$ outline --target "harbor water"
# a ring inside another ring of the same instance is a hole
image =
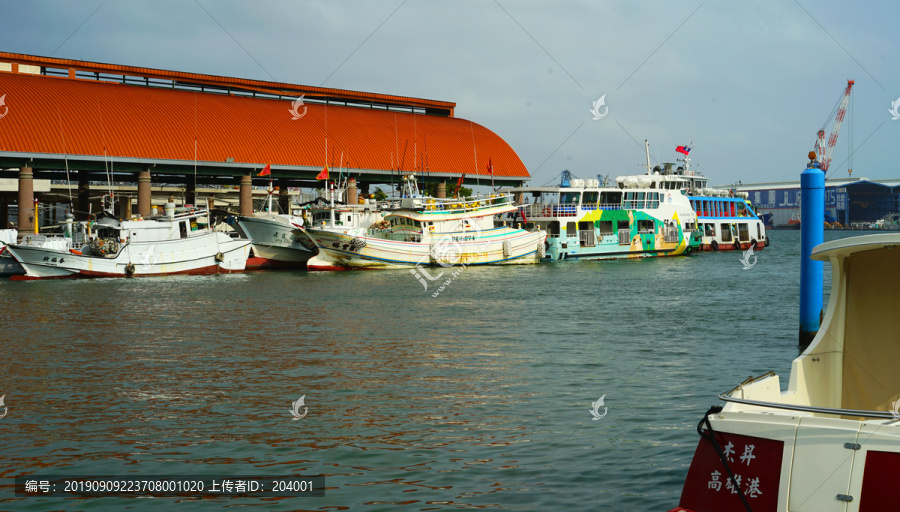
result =
[[[748,377],[775,370],[786,386],[792,357],[797,356],[800,232],[771,232],[772,246],[756,253],[756,264],[745,271],[740,252],[706,253],[689,257],[482,268],[428,269],[434,282],[408,271],[315,273],[265,272],[236,275],[105,280],[0,282],[0,390],[9,412],[0,421],[0,510],[214,510],[233,507],[254,510],[446,511],[479,508],[503,510],[667,510],[675,506],[698,439],[696,424],[718,395]],[[257,475],[262,476],[325,475],[325,497],[239,498],[16,497],[12,478],[44,475]],[[304,395],[308,413],[292,421],[291,404]],[[595,421],[590,405],[603,396],[604,402]],[[826,232],[826,240],[860,233]]]

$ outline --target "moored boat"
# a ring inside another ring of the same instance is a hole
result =
[[[900,234],[892,233],[845,238],[821,244],[812,251],[812,259],[831,262],[832,284],[830,300],[820,327],[808,348],[793,361],[788,385],[784,391],[778,376],[772,372],[746,380],[718,397],[726,404],[709,409],[697,427],[701,438],[690,466],[678,506],[670,512],[774,512],[779,511],[860,512],[896,510],[896,482],[900,474],[900,377],[895,366],[900,357],[897,335],[900,330],[900,273],[896,270],[900,264]]]
[[[532,231],[495,224],[495,217],[516,209],[510,196],[501,194],[465,200],[457,198],[442,199],[422,197],[417,194],[414,177],[404,177],[404,189],[412,191],[401,200],[401,208],[384,215],[384,224],[367,228],[330,226],[307,228],[306,233],[317,246],[318,254],[307,262],[308,270],[331,270],[409,268],[428,266],[519,264],[538,263],[542,254],[545,235],[544,231]]]
[[[600,186],[599,180],[573,178],[565,173],[558,187],[516,187],[510,191],[526,201],[519,205],[518,219],[530,226],[547,231],[546,257],[553,261],[568,259],[604,259],[688,255],[699,247],[699,238],[694,234],[696,217],[685,195],[684,181],[658,174],[617,177],[617,186]],[[531,203],[527,203],[528,196],[532,197]]]
[[[314,248],[302,233],[303,223],[302,217],[292,215],[266,212],[261,212],[250,216],[239,216],[235,224],[236,230],[241,236],[250,240],[252,245],[247,265],[247,269],[286,268],[305,268],[307,260],[314,254]]]
[[[20,244],[7,246],[7,250],[24,268],[25,276],[13,276],[13,279],[34,279],[76,277],[128,277],[177,274],[206,274],[240,272],[244,270],[249,252],[249,240],[233,238],[224,233],[211,230],[208,224],[203,225],[204,220],[208,220],[208,211],[182,208],[177,211],[170,202],[166,207],[166,214],[143,220],[120,221],[107,217],[94,222],[67,222],[65,228],[68,248],[40,247]]]

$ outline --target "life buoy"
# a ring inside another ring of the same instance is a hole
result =
[[[216,261],[220,263],[224,261],[224,255],[222,252],[218,252],[215,256],[215,261]]]
[[[135,273],[136,269],[135,265],[132,263],[128,263],[125,268],[125,273],[127,276],[131,276]]]
[[[713,251],[718,251],[718,242],[715,240],[714,239],[711,243],[711,247]]]

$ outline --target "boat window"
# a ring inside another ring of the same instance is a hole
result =
[[[750,237],[748,225],[747,223],[741,223],[737,226],[739,226],[739,240],[744,241],[749,241]]]
[[[576,223],[572,222],[568,222],[566,232],[567,230],[567,235],[572,236],[578,235],[577,234],[577,228]]]
[[[617,207],[621,206],[622,198],[622,192],[602,192],[600,198],[600,203],[603,205],[613,207],[613,206]]]
[[[762,239],[761,232],[761,226],[758,222],[756,226],[757,228],[757,239]]]
[[[732,226],[729,224],[722,224],[722,229],[721,236],[722,242],[726,242],[731,243],[733,240],[731,229]]]
[[[705,236],[715,237],[716,235],[715,223],[706,223],[705,226]]]
[[[654,221],[646,219],[644,220],[639,220],[638,225],[639,233],[654,233]]]
[[[187,238],[188,236],[188,230],[187,221],[182,221],[179,223],[180,237],[183,238]]]
[[[580,192],[560,192],[560,205],[578,205],[580,197]]]
[[[560,225],[559,221],[551,221],[547,226],[548,236],[553,237],[558,237],[560,232]]]
[[[618,221],[617,222],[617,229],[620,230],[625,229],[629,229],[630,227],[629,221],[625,220],[620,220]]]
[[[737,203],[737,215],[740,217],[745,217],[749,216],[748,213],[748,208],[747,210],[746,205],[747,204],[742,201]]]
[[[609,235],[614,233],[612,221],[598,221],[598,228],[601,235]]]
[[[599,196],[599,192],[585,192],[583,195],[583,203],[581,204],[588,205],[593,205],[597,204]]]

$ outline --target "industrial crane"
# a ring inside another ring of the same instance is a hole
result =
[[[839,102],[836,108],[826,120],[822,127],[818,132],[814,150],[818,158],[819,167],[823,172],[827,172],[831,162],[831,156],[838,137],[841,126],[846,113],[852,87],[854,84],[854,80],[848,80],[847,85]],[[826,146],[825,137],[825,128],[833,116],[834,122],[831,133]]]

